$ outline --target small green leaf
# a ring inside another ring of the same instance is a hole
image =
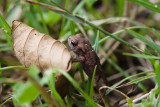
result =
[[[14,85],[13,90],[14,96],[17,101],[21,104],[31,102],[35,100],[39,94],[40,93],[38,89],[33,85],[35,84],[32,84],[29,80],[28,82],[24,84],[25,83],[20,82]]]

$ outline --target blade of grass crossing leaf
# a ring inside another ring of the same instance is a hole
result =
[[[159,52],[160,52],[160,47],[156,44],[146,39],[146,38],[132,30],[127,30],[128,33],[133,36],[140,40],[149,46],[153,49],[154,49]]]
[[[128,0],[134,2],[147,8],[155,12],[159,12],[160,14],[160,7],[156,4],[154,4],[146,0]]]
[[[72,85],[80,91],[83,96],[84,94],[84,99],[85,97],[87,101],[88,99],[89,104],[93,107],[97,107],[96,103],[84,92],[76,81],[67,73],[66,72],[59,69],[56,69],[52,71],[55,72],[55,71],[58,72],[62,73],[72,84]]]

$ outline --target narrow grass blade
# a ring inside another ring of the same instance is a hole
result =
[[[125,0],[117,0],[118,12],[118,16],[123,16],[123,14],[125,6]]]
[[[94,49],[97,54],[98,51],[98,47],[99,35],[99,31],[97,31],[97,34],[94,46]]]
[[[77,34],[75,32],[75,27],[73,21],[72,22],[71,20],[70,25],[71,34],[73,35]]]
[[[0,25],[4,27],[6,29],[4,30],[8,30],[7,31],[10,35],[11,28],[2,16],[0,13]]]
[[[8,66],[6,67],[0,68],[0,72],[1,71],[12,69],[29,69],[24,67],[25,66]]]
[[[9,98],[0,104],[0,107],[4,107],[2,106],[13,98],[11,97]]]
[[[134,32],[136,31],[130,30],[126,30],[129,34],[140,40],[149,46],[153,49],[159,52],[160,52],[160,47],[156,44],[148,40],[144,37],[138,33]]]
[[[150,59],[155,59],[160,60],[160,57],[156,56],[147,55],[141,54],[137,54],[127,53],[123,53],[123,55],[131,56],[139,58]]]
[[[10,35],[11,30],[10,26],[8,24],[5,20],[1,15],[0,13],[0,29],[2,29],[2,31],[6,38],[7,42],[10,46],[12,46],[11,33]]]
[[[155,75],[154,73],[151,74],[149,74],[145,76],[141,77],[138,78],[131,81],[132,83],[136,83],[136,84],[147,79],[150,79],[156,76]]]
[[[93,75],[91,81],[90,90],[90,94],[89,94],[92,99],[93,94],[93,90],[94,86],[93,88],[94,83],[94,79],[97,67],[97,64],[94,69]]]
[[[150,2],[147,0],[128,0],[134,2],[149,9],[155,12],[156,12],[160,13],[160,7],[156,4],[154,4]]]
[[[159,61],[155,61],[154,66],[154,70],[155,68],[154,72],[156,73],[156,79],[158,86],[158,90],[160,93],[160,66],[159,68],[160,62]]]

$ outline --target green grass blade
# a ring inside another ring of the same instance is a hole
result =
[[[94,86],[93,88],[94,84],[94,79],[97,67],[97,64],[94,69],[93,75],[91,80],[90,91],[89,95],[92,99],[93,95],[93,90]]]
[[[8,44],[10,45],[8,46],[12,46],[12,41],[10,31],[11,33],[11,28],[10,27],[3,17],[2,17],[0,13],[0,28],[5,36]]]
[[[99,35],[99,31],[97,31],[97,34],[94,46],[94,49],[97,54],[98,51],[98,47]]]
[[[147,55],[141,54],[137,54],[127,53],[123,53],[123,55],[131,56],[139,58],[150,59],[155,59],[160,60],[160,57],[156,56]]]
[[[160,42],[160,34],[159,36],[158,31],[153,28],[153,31]]]
[[[155,77],[155,74],[151,73],[153,74],[149,74],[145,76],[141,77],[138,78],[131,81],[132,83],[136,83],[136,84],[144,80],[149,79]]]
[[[9,98],[0,104],[0,107],[4,107],[2,106],[13,98],[11,97]]]
[[[77,34],[75,32],[75,26],[72,20],[70,23],[70,27],[71,33],[73,35]]]
[[[140,40],[149,46],[153,49],[159,52],[160,52],[160,47],[156,44],[148,40],[144,37],[138,33],[134,32],[136,31],[130,30],[126,30],[129,34]]]
[[[160,69],[159,65],[160,65],[159,61],[155,61],[154,66],[154,71],[156,74],[156,79],[158,86],[158,90],[160,93]]]
[[[160,7],[156,4],[154,4],[150,2],[147,0],[128,0],[134,2],[149,9],[155,12],[156,12],[160,13]]]
[[[118,12],[118,16],[123,16],[123,14],[125,6],[125,0],[117,0]]]
[[[8,66],[6,67],[0,68],[0,72],[1,71],[12,69],[29,69],[24,67],[25,66]]]
[[[73,13],[72,11],[73,15],[77,13],[79,10],[80,9],[82,8],[87,0],[81,0],[81,1],[76,7],[73,11]]]
[[[11,28],[2,16],[0,13],[0,25],[4,27],[6,29],[4,30],[8,30],[7,31],[10,35]]]

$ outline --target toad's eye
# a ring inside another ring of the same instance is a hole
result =
[[[76,46],[76,43],[72,40],[71,39],[71,44],[74,46]]]

